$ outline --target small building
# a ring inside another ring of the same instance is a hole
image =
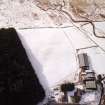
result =
[[[88,57],[86,53],[80,53],[82,54],[78,54],[79,63],[79,67],[85,70],[89,69],[89,62]]]
[[[87,90],[88,89],[89,91],[89,89],[92,90],[96,90],[97,89],[96,80],[95,74],[93,70],[86,70],[85,73],[86,71],[86,76],[84,82]]]

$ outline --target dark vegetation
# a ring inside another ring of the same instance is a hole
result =
[[[27,56],[25,51],[15,29],[11,28],[7,29],[1,29],[0,32],[0,105],[37,105],[38,102],[42,101],[45,96],[45,94],[44,90],[37,77]]]
[[[76,88],[75,87],[74,83],[66,83],[61,85],[61,91],[63,92],[72,91]]]

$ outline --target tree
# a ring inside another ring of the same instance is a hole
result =
[[[66,83],[61,85],[61,91],[63,92],[72,91],[76,88],[75,87],[74,83]]]

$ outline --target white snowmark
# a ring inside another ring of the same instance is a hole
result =
[[[67,80],[69,77],[69,80],[73,81],[74,77],[74,75],[77,71],[78,67],[78,62],[76,61],[75,54],[75,50],[80,48],[84,48],[86,47],[96,45],[91,41],[84,35],[80,32],[75,29],[76,28],[60,29],[51,29],[48,28],[44,29],[40,29],[22,30],[18,30],[19,33],[22,40],[23,44],[25,43],[27,47],[25,47],[26,50],[34,68],[35,68],[36,72],[40,71],[39,72],[38,74],[40,81],[44,82],[42,83],[43,85],[45,84],[49,87],[56,85],[59,81],[59,83],[64,80],[64,79],[67,75]],[[90,58],[90,64],[92,69],[95,70],[96,73],[104,73],[105,65],[104,60],[105,62],[105,53],[102,52],[100,48],[94,47],[92,48],[87,49],[83,50],[81,50],[77,53],[81,53],[86,52]],[[45,78],[43,79],[40,75],[41,72],[43,74]],[[68,40],[65,34],[67,34],[70,39],[71,40]]]
[[[0,1],[0,26],[1,28],[6,27],[24,28],[37,27],[46,27],[51,26],[49,27],[53,26],[52,27],[60,25],[66,25],[64,24],[71,25],[67,23],[70,23],[66,17],[67,16],[65,16],[61,14],[58,13],[60,12],[54,11],[49,11],[49,13],[53,15],[54,14],[56,14],[56,16],[52,16],[56,19],[52,19],[47,12],[42,10],[38,7],[36,5],[36,1],[33,0],[29,1],[31,0],[26,0],[23,2],[22,2],[18,0],[4,0]]]
[[[0,27],[16,27],[21,28],[26,27],[24,28],[28,27],[41,26],[53,26],[52,20],[51,20],[45,12],[36,6],[35,5],[34,3],[30,1],[26,1],[22,3],[18,2],[20,1],[3,0],[1,4],[0,2]]]
[[[85,30],[84,32],[88,35],[89,35],[90,38],[96,42],[99,46],[105,50],[105,38],[96,38],[98,37],[94,36],[93,31],[93,29],[91,25],[89,24],[87,25],[86,25],[83,27],[81,28]],[[105,22],[100,22],[102,23],[95,23],[96,28],[100,28],[98,29],[102,30],[102,33],[105,33],[104,28],[105,26]],[[105,34],[104,35],[102,34],[96,34],[99,36],[105,36]],[[84,35],[85,35],[85,34],[84,33]]]
[[[99,101],[100,97],[99,99],[100,95],[98,92],[92,92],[88,93],[90,92],[86,93],[83,95],[81,100],[80,103],[81,104],[94,105],[98,105],[99,103]]]
[[[57,29],[37,29],[33,30],[23,31],[18,31],[20,34],[20,36],[24,44],[24,40],[26,43],[28,48],[25,49],[28,50],[29,48],[33,56],[32,57],[28,51],[28,55],[31,56],[31,61],[33,66],[37,69],[35,65],[36,65],[36,58],[38,63],[39,61],[39,65],[38,70],[44,74],[46,78],[48,85],[48,86],[52,86],[56,84],[59,81],[66,76],[66,75],[71,74],[70,79],[73,80],[73,74],[75,73],[77,65],[76,66],[76,61],[72,46],[69,43],[68,39],[67,39],[62,31]],[[40,77],[39,77],[42,81],[44,79]],[[39,73],[38,76],[40,76]]]
[[[85,34],[81,32],[81,31],[74,27],[70,27],[72,28],[64,29],[66,34],[68,35],[71,40],[73,45],[74,45],[75,49],[86,48],[84,47],[94,46],[95,44],[86,36],[85,35]]]

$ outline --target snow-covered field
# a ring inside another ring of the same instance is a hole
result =
[[[24,43],[25,42],[26,49],[28,54],[29,54],[30,58],[31,61],[36,70],[36,72],[40,72],[39,74],[39,78],[41,74],[40,73],[45,76],[44,80],[42,77],[43,82],[43,86],[46,83],[49,87],[53,86],[62,80],[62,81],[66,80],[64,79],[67,75],[67,80],[69,77],[69,80],[73,81],[75,73],[79,70],[78,65],[78,61],[75,52],[76,54],[76,48],[78,51],[78,53],[85,52],[87,53],[90,58],[91,64],[92,69],[96,71],[96,73],[105,73],[105,52],[104,52],[93,42],[86,36],[81,32],[76,29],[74,28],[76,27],[70,27],[72,28],[62,29],[51,29],[47,28],[43,29],[36,29],[22,30],[18,30],[18,31],[20,34],[19,35]],[[105,43],[103,42],[101,43],[100,41],[96,40],[96,44],[97,43],[101,46],[102,43],[104,45],[103,48],[104,50],[105,45]],[[80,48],[92,47],[90,46],[94,46],[92,48],[84,49],[83,49]],[[81,49],[80,51],[77,49]],[[46,80],[48,82],[45,82]],[[41,78],[39,79],[41,80]]]
[[[85,52],[89,55],[91,63],[91,68],[97,72],[95,73],[104,73],[105,75],[105,38],[98,38],[93,35],[92,27],[90,24],[84,25],[82,28],[77,22],[75,25],[68,19],[67,15],[65,15],[59,11],[55,10],[51,10],[45,11],[35,5],[36,1],[34,0],[30,1],[26,0],[1,0],[0,3],[0,26],[1,28],[6,27],[15,27],[17,30],[24,46],[27,52],[29,58],[33,66],[38,74],[40,80],[46,89],[46,88],[51,87],[63,81],[67,81],[69,80],[73,81],[77,72],[79,69],[78,64],[77,53]],[[105,22],[98,22],[94,23],[98,30],[98,35],[104,35]],[[60,28],[61,26],[65,28]],[[56,28],[51,28],[51,27],[55,27]],[[102,15],[103,17],[104,19],[104,15]],[[58,8],[59,10],[59,5]],[[66,27],[69,26],[68,28]],[[44,28],[39,28],[42,27]],[[79,26],[80,28],[78,29]],[[85,48],[87,49],[82,49]]]
[[[77,70],[76,59],[74,54],[74,50],[72,46],[69,42],[67,38],[66,38],[64,33],[63,30],[57,29],[31,29],[33,30],[29,30],[17,31],[20,33],[20,37],[22,38],[24,45],[24,41],[25,41],[27,48],[28,53],[31,58],[32,63],[36,70],[40,72],[41,74],[41,72],[45,75],[45,79],[46,79],[49,86],[53,86],[55,83],[59,81],[66,76],[68,76],[70,73],[70,77],[71,81],[73,79],[73,75],[76,70]]]

